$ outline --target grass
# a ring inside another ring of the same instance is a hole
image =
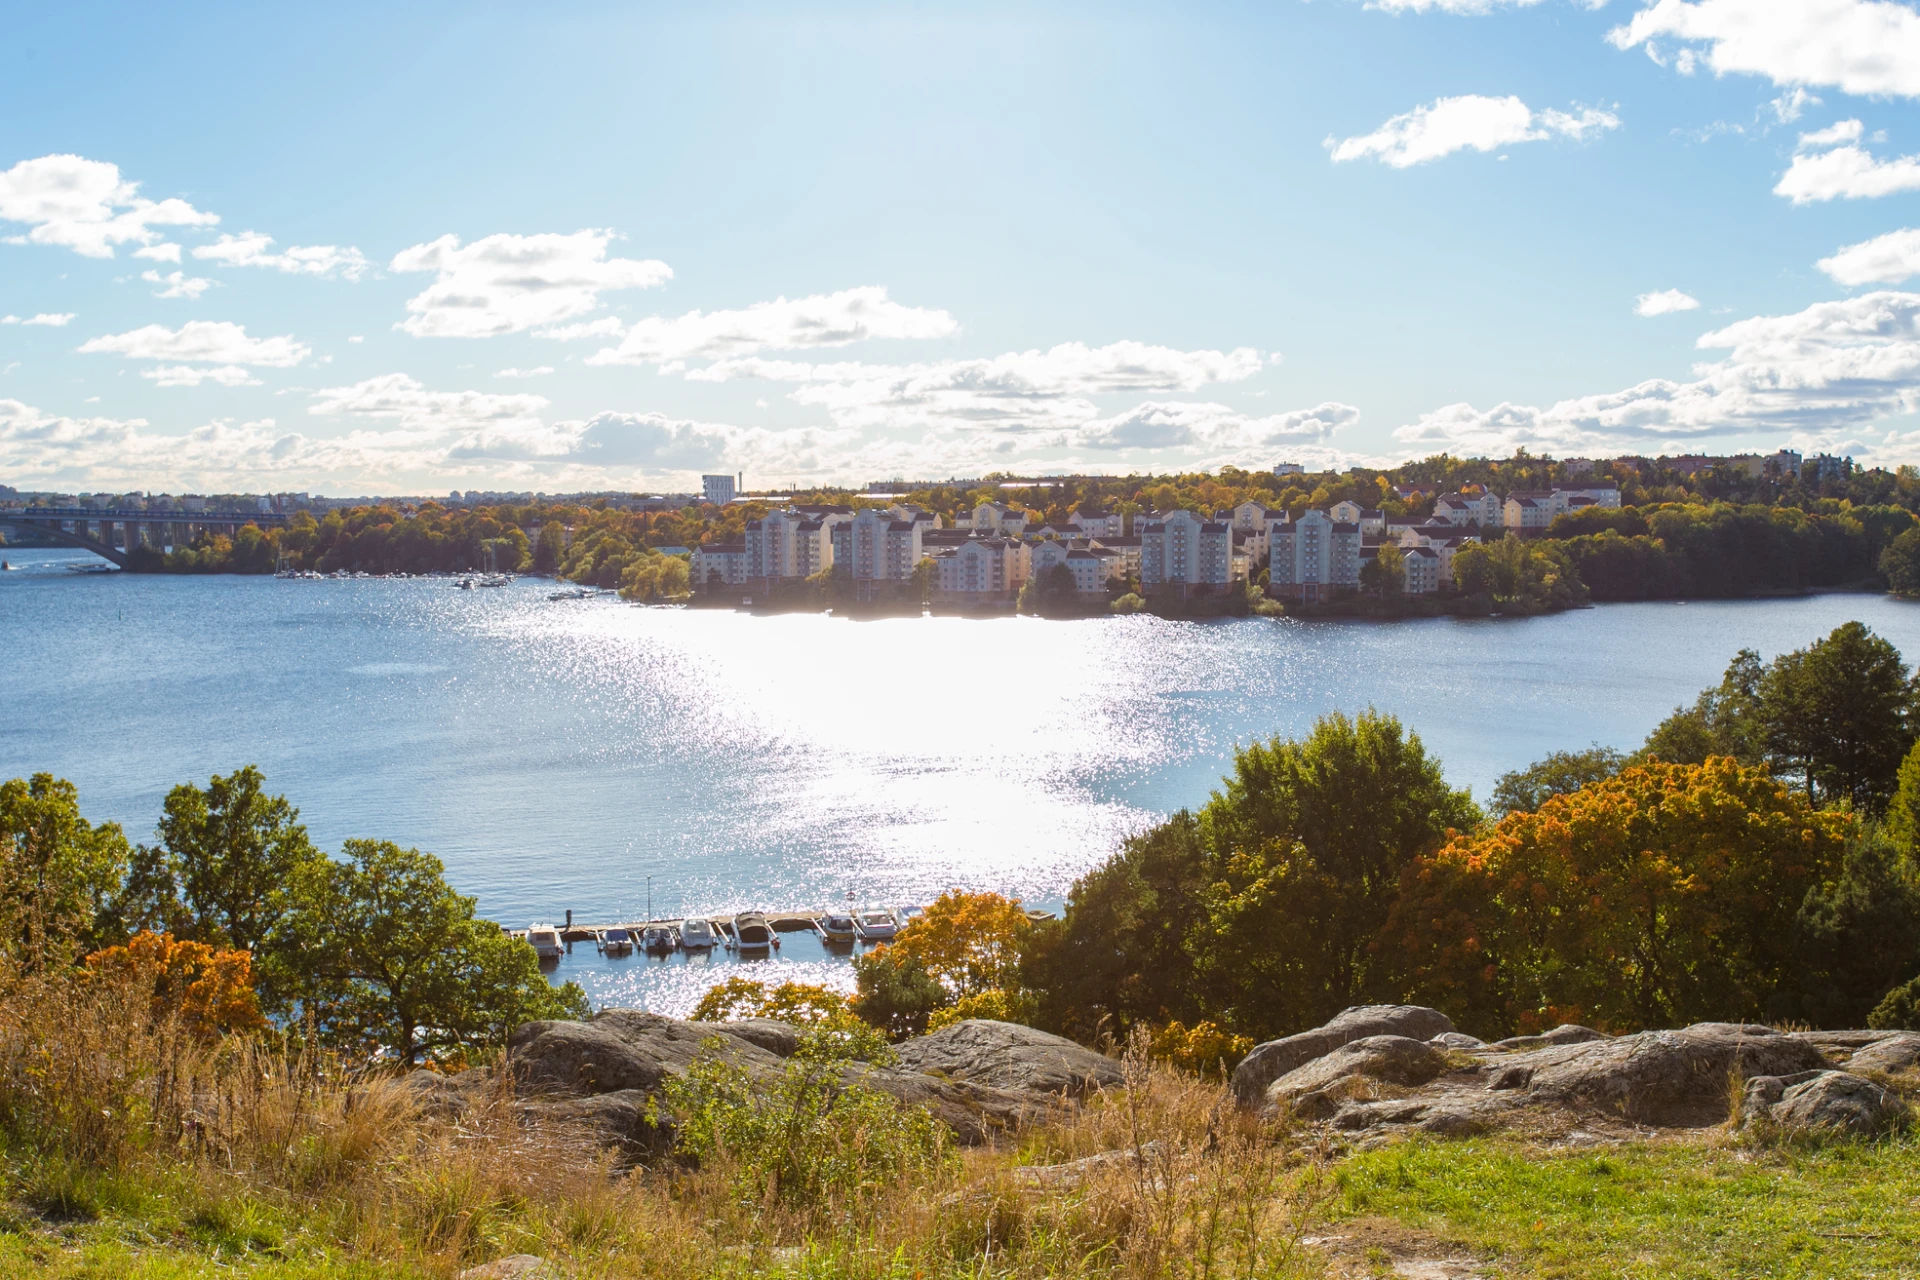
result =
[[[1332,1212],[1344,1219],[1385,1218],[1459,1245],[1498,1264],[1501,1274],[1596,1280],[1762,1277],[1912,1277],[1920,1249],[1920,1144],[1909,1138],[1870,1143],[1753,1148],[1713,1137],[1556,1152],[1517,1140],[1420,1141],[1355,1155],[1334,1171],[1339,1193]]]

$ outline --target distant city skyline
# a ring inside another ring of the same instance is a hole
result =
[[[704,473],[783,487],[913,476],[1387,465],[1427,455],[1835,453],[1875,466],[1920,461],[1920,119],[1920,12],[1889,0],[1612,0],[1374,0],[1370,3],[894,8],[855,4],[546,12],[497,5],[271,11],[52,8],[13,15],[0,129],[0,482],[24,490],[400,494],[700,490]]]

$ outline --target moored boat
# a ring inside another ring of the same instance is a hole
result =
[[[564,953],[565,947],[558,931],[549,922],[532,924],[527,931],[527,940],[541,961],[558,960]]]
[[[830,912],[817,919],[816,925],[825,940],[829,942],[854,942],[858,936],[858,923],[852,915],[840,912]]]
[[[687,918],[681,922],[679,929],[680,946],[686,950],[709,950],[717,944],[718,938],[712,926],[707,920],[698,918]]]
[[[736,914],[733,921],[736,945],[742,950],[765,950],[777,944],[777,939],[764,914],[755,910]]]
[[[633,934],[625,928],[613,927],[601,931],[599,939],[601,950],[608,955],[626,954],[632,951],[634,944]]]
[[[642,932],[642,947],[649,954],[667,954],[674,950],[678,944],[675,931],[671,926],[659,925],[649,925]]]
[[[858,937],[871,942],[892,940],[901,928],[898,914],[890,909],[868,909],[857,914],[855,920]]]

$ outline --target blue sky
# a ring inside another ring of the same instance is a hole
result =
[[[1441,451],[1579,455],[1835,448],[1881,463],[1920,461],[1920,294],[1920,134],[1920,14],[1890,2],[1379,0],[1249,6],[570,6],[215,8],[45,6],[12,14],[0,105],[0,482],[35,488],[376,492],[684,486],[702,470],[746,471],[750,484],[983,473],[1396,460]]]

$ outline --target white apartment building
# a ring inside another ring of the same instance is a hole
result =
[[[745,586],[747,579],[747,564],[746,545],[742,543],[708,545],[694,548],[690,557],[690,581],[695,590],[711,586]]]
[[[1559,514],[1591,506],[1618,509],[1622,503],[1617,486],[1607,483],[1575,487],[1557,487],[1548,491],[1519,491],[1509,494],[1504,505],[1502,522],[1507,529],[1527,532],[1546,529]]]
[[[1077,548],[1069,551],[1065,564],[1073,574],[1076,591],[1082,594],[1093,595],[1105,593],[1111,578],[1118,575],[1121,568],[1121,558],[1109,552],[1104,553],[1093,548]]]
[[[1459,526],[1499,527],[1504,521],[1504,503],[1491,492],[1468,494],[1453,492],[1437,498],[1431,518],[1433,522]]]
[[[1338,523],[1350,523],[1358,526],[1363,537],[1380,534],[1384,531],[1387,523],[1384,511],[1377,509],[1367,509],[1350,500],[1344,500],[1331,506],[1328,510],[1329,515]]]
[[[1302,475],[1306,472],[1302,464],[1282,461],[1275,464],[1273,468],[1273,474],[1277,476]]]
[[[1144,587],[1177,586],[1189,592],[1196,588],[1223,587],[1232,581],[1231,525],[1224,521],[1207,521],[1190,511],[1176,510],[1157,514],[1136,526],[1141,542],[1140,578]]]
[[[1029,575],[1029,547],[1015,540],[996,537],[972,540],[935,556],[934,593],[943,602],[962,604],[1002,602],[1012,599]]]
[[[1292,522],[1275,522],[1269,529],[1269,590],[1311,601],[1326,598],[1332,591],[1357,588],[1362,538],[1357,524],[1336,522],[1325,512],[1311,510]]]
[[[862,509],[849,520],[834,525],[830,534],[835,566],[844,563],[860,597],[873,595],[875,584],[906,582],[922,558],[922,522],[894,519],[888,512]]]
[[[731,475],[719,475],[707,474],[702,476],[702,490],[704,500],[709,504],[724,505],[733,501],[737,495],[736,478]]]
[[[1452,563],[1455,555],[1462,546],[1481,541],[1477,535],[1461,532],[1457,526],[1436,523],[1404,530],[1398,537],[1398,544],[1405,553],[1417,548],[1433,551],[1438,561],[1436,587],[1446,587],[1452,584]]]
[[[1086,536],[1098,538],[1124,536],[1124,521],[1121,515],[1101,509],[1084,507],[1075,510],[1069,517],[1069,523]]]
[[[795,509],[785,509],[748,522],[743,533],[748,578],[774,581],[809,577],[831,567],[834,557],[831,529],[850,518],[842,513],[822,515]]]
[[[1404,591],[1410,595],[1432,593],[1440,588],[1440,555],[1433,549],[1422,545],[1402,550],[1405,567]]]

